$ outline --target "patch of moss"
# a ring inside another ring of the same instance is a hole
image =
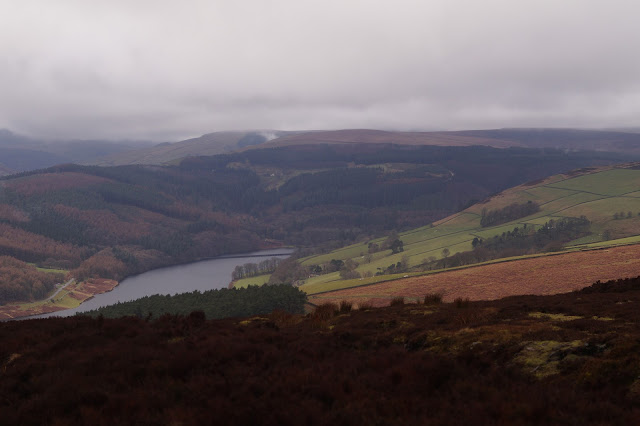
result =
[[[541,319],[547,319],[553,321],[570,321],[584,318],[580,316],[573,316],[561,314],[554,314],[539,312],[531,312],[528,316]]]
[[[612,321],[615,319],[610,317],[605,317],[593,316],[592,318],[593,320],[606,321]]]
[[[577,340],[568,342],[554,341],[537,341],[527,342],[521,351],[515,356],[515,361],[521,364],[530,372],[540,378],[552,375],[558,373],[558,366],[559,362],[571,354],[572,351],[584,345],[583,341]]]
[[[269,321],[269,319],[268,318],[260,317],[253,317],[239,322],[239,325],[248,325],[254,322]]]

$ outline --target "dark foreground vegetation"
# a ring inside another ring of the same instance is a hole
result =
[[[294,314],[300,314],[304,312],[304,306],[307,301],[307,294],[298,289],[286,284],[262,286],[250,286],[246,288],[210,290],[202,292],[198,291],[173,295],[156,295],[148,296],[132,301],[119,303],[83,313],[93,317],[116,318],[126,316],[135,316],[139,318],[145,318],[158,317],[164,314],[187,315],[193,311],[200,311],[209,319],[214,319],[267,314],[275,310],[279,310]]]
[[[166,315],[156,320],[77,317],[0,323],[0,418],[3,425],[84,424],[106,425],[121,424],[461,424],[568,424],[638,424],[640,417],[640,278],[596,284],[582,291],[554,296],[518,296],[490,302],[470,302],[460,299],[444,305],[438,295],[426,295],[422,304],[406,304],[399,298],[389,308],[353,310],[351,304],[321,306],[307,317],[279,312],[246,319],[206,320],[201,312],[183,316]]]

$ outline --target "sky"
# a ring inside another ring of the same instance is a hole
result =
[[[640,3],[635,0],[229,0],[0,0],[0,127],[30,136],[49,139],[78,138],[176,140],[222,130],[271,129],[287,130],[365,128],[400,130],[451,130],[514,127],[640,127]]]

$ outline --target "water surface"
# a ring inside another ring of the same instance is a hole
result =
[[[181,265],[171,266],[153,270],[124,279],[119,285],[109,292],[97,295],[76,308],[34,316],[27,318],[44,318],[54,316],[69,316],[79,312],[91,310],[121,302],[131,301],[142,297],[158,294],[172,294],[191,292],[195,290],[204,291],[208,290],[226,288],[231,280],[231,275],[236,266],[248,263],[258,263],[263,260],[271,257],[286,258],[292,253],[294,249],[272,249],[248,253],[241,255],[228,256]]]

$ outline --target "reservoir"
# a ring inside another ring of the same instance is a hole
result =
[[[226,288],[231,280],[232,273],[236,266],[248,263],[258,263],[266,259],[274,257],[283,259],[289,257],[293,249],[282,248],[265,250],[237,255],[232,255],[181,265],[172,266],[153,270],[124,279],[119,285],[109,292],[97,295],[76,308],[40,315],[22,318],[24,319],[43,318],[54,316],[70,316],[76,313],[91,310],[121,302],[131,301],[143,297],[157,294],[170,295],[198,290],[202,292],[208,290]]]

